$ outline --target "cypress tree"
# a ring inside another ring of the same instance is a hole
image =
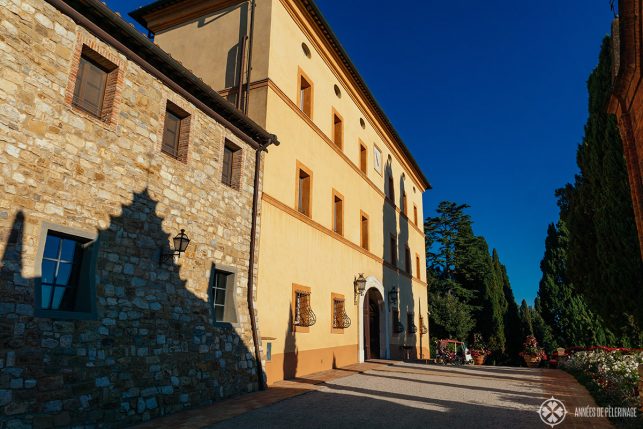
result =
[[[580,170],[574,182],[557,191],[560,200],[561,218],[569,228],[568,263],[568,275],[573,288],[580,293],[593,312],[602,317],[608,328],[617,334],[621,345],[640,345],[642,337],[643,315],[643,263],[640,257],[629,187],[622,146],[615,118],[607,113],[605,107],[610,96],[611,86],[611,42],[607,37],[603,42],[597,66],[588,79],[589,103],[589,116],[585,128],[585,136],[578,148],[577,163]]]
[[[520,324],[521,328],[522,338],[524,338],[529,335],[534,335],[534,330],[531,316],[531,312],[526,300],[523,299],[519,310],[519,314],[521,323]]]

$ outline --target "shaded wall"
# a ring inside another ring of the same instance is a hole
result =
[[[2,190],[0,199],[0,427],[102,424],[107,427],[119,427],[257,389],[256,365],[246,299],[254,170],[254,151],[226,129],[169,90],[109,46],[103,44],[45,2],[38,0],[15,1],[0,8],[0,55],[5,59],[0,77],[0,161]],[[37,250],[45,239],[41,229],[45,223],[76,229],[97,235],[98,251],[95,267],[96,314],[88,320],[59,320],[34,316]],[[84,43],[116,63],[123,76],[117,88],[115,121],[106,123],[72,107],[64,97],[73,71],[72,60]],[[160,153],[161,130],[167,99],[191,114],[187,164]],[[214,266],[236,272],[234,292],[238,323],[214,325],[208,291]],[[239,190],[221,184],[223,145],[226,137],[242,149],[241,185]],[[160,253],[169,253],[171,240],[183,227],[191,240],[187,253],[177,260],[159,265]]]

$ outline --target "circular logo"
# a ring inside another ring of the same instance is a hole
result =
[[[555,426],[563,422],[566,416],[567,412],[564,405],[562,401],[558,400],[552,396],[551,398],[544,401],[541,405],[539,409],[539,415],[542,421],[553,428]]]

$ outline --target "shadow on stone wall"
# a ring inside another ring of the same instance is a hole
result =
[[[156,214],[156,203],[146,190],[133,195],[132,203],[122,207],[121,216],[112,217],[109,227],[98,232],[99,247],[96,268],[97,320],[55,320],[34,316],[34,289],[38,279],[23,277],[23,252],[26,217],[22,211],[17,212],[8,235],[0,267],[0,387],[0,428],[21,427],[19,423],[37,427],[91,425],[100,422],[102,427],[121,427],[257,389],[257,380],[251,333],[241,339],[232,326],[213,326],[212,306],[187,288],[179,273],[188,269],[207,270],[210,264],[202,261],[185,261],[183,269],[170,261],[159,266],[160,251],[170,253],[169,243],[176,232],[169,234],[162,230],[162,218]],[[244,306],[245,300],[241,297],[237,302],[237,311]],[[207,272],[202,272],[193,277],[207,279]],[[39,234],[40,228],[30,225]],[[35,237],[36,242],[46,237]]]

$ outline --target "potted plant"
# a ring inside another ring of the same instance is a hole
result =
[[[473,339],[470,350],[471,355],[473,358],[475,365],[483,365],[486,358],[491,352],[485,343],[484,343],[482,335],[478,333],[473,333]]]
[[[533,368],[538,367],[541,361],[546,358],[546,356],[543,349],[539,347],[538,343],[536,339],[533,335],[528,335],[523,344],[523,350],[520,354],[523,358],[526,364],[529,368]]]

